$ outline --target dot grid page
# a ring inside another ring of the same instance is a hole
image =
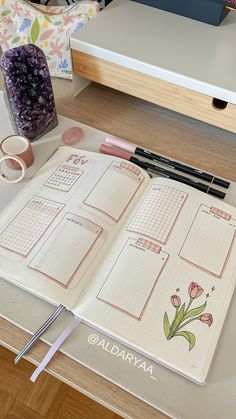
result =
[[[186,192],[162,185],[152,185],[135,214],[133,218],[128,226],[127,230],[139,233],[161,242],[165,244],[174,225],[176,219],[187,196]]]
[[[36,196],[32,198],[3,231],[0,235],[0,246],[4,247],[26,257],[28,254],[35,245],[64,206],[65,205]]]
[[[56,170],[49,178],[45,183],[44,186],[45,186],[61,190],[66,192],[69,191],[74,184],[81,176],[83,172],[77,168],[72,167],[64,165],[60,165]]]

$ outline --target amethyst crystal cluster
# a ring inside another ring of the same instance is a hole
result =
[[[25,136],[31,141],[35,140],[57,125],[57,117],[51,80],[45,56],[42,50],[35,45],[30,44],[17,47],[8,50],[3,53],[0,59],[0,68],[2,72],[6,96],[8,102],[11,119],[18,134]]]

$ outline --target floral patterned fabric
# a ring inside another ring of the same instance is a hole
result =
[[[0,0],[0,45],[3,51],[16,46],[32,43],[43,49],[47,59],[51,76],[57,77],[72,78],[72,69],[70,55],[69,37],[74,32],[80,28],[100,11],[99,2],[86,0],[67,6],[45,6],[33,4],[22,0]]]

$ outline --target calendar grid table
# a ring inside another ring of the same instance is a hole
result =
[[[48,179],[44,185],[48,187],[49,187],[67,192],[68,192],[78,179],[80,178],[83,173],[80,169],[68,166],[69,165],[59,165],[57,169],[55,171]]]
[[[187,196],[186,192],[162,185],[152,185],[137,211],[128,227],[128,230],[136,232],[152,238],[165,244],[172,229],[178,215]]]

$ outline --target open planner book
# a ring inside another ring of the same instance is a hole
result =
[[[58,305],[63,305],[86,323],[200,384],[205,382],[234,290],[236,278],[236,209],[203,193],[177,182],[161,178],[150,179],[146,172],[126,160],[67,147],[61,147],[56,152],[1,214],[0,227],[0,276],[38,296]],[[130,354],[126,353],[128,363]]]

